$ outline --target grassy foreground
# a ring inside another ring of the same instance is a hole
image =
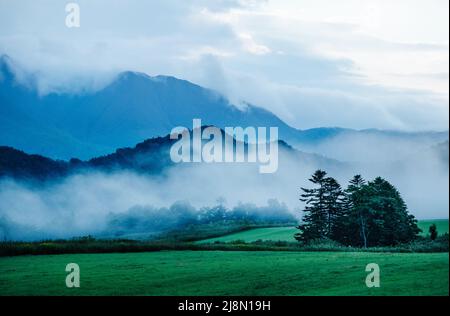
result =
[[[210,251],[163,251],[147,253],[59,255],[7,257],[0,258],[0,295],[252,295],[448,295],[449,277],[449,253],[429,254],[417,254],[301,252],[232,252]],[[78,263],[81,271],[81,287],[77,289],[69,289],[65,287],[66,265],[73,262]],[[378,263],[381,270],[381,287],[368,289],[365,284],[366,273],[365,268],[368,263]]]

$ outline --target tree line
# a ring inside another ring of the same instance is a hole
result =
[[[301,195],[300,200],[305,203],[304,214],[302,222],[297,228],[301,231],[294,236],[299,241],[306,243],[313,240],[322,239],[330,239],[345,245],[361,247],[388,246],[409,242],[417,238],[421,231],[414,216],[408,212],[407,207],[398,190],[385,179],[378,177],[372,181],[366,182],[361,175],[356,175],[350,181],[346,189],[342,188],[338,181],[331,177],[323,170],[317,170],[309,180],[315,186],[311,188],[301,188]]]

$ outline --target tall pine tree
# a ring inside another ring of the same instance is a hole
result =
[[[347,218],[345,230],[346,230],[346,238],[342,241],[346,244],[355,245],[360,245],[367,249],[368,227],[368,223],[370,216],[363,204],[364,197],[361,191],[366,184],[366,182],[361,175],[355,175],[350,181],[345,193],[346,196],[345,201],[345,207],[344,207]]]
[[[309,181],[318,187],[311,189],[301,188],[302,192],[300,200],[305,203],[304,215],[302,220],[302,224],[297,228],[301,231],[294,236],[298,240],[306,242],[315,239],[325,239],[323,238],[335,239],[343,233],[343,193],[340,185],[334,178],[328,177],[325,171],[317,170]]]
[[[339,183],[332,177],[328,177],[325,181],[324,192],[325,190],[325,209],[327,216],[326,238],[337,240],[339,241],[345,233],[345,215],[343,207],[344,205],[344,195],[341,187]]]
[[[327,173],[322,170],[317,170],[309,180],[312,183],[318,187],[312,189],[302,188],[301,189],[303,193],[301,194],[300,201],[305,202],[304,217],[303,215],[302,224],[296,227],[301,231],[294,236],[297,240],[306,242],[310,240],[324,238],[326,234],[327,213],[325,207],[326,207],[325,194],[326,177]]]

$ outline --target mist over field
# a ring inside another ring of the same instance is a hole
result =
[[[408,205],[410,212],[420,219],[448,218],[448,164],[434,151],[423,151],[402,161],[389,161],[344,163],[327,160],[319,163],[315,160],[300,159],[281,149],[278,170],[275,174],[259,174],[257,164],[246,163],[178,164],[159,175],[138,174],[132,171],[116,171],[112,172],[86,171],[58,180],[41,183],[4,179],[0,181],[0,234],[3,239],[30,239],[63,238],[93,234],[107,235],[117,229],[111,220],[118,215],[144,224],[148,233],[166,231],[179,227],[179,219],[189,213],[198,215],[202,208],[222,205],[228,209],[244,204],[251,205],[256,212],[273,212],[277,207],[300,219],[303,205],[299,200],[300,187],[311,187],[308,178],[318,167],[326,170],[345,187],[353,175],[362,174],[367,181],[381,175],[397,187]],[[370,149],[361,147],[361,151]]]

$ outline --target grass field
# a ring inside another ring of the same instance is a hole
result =
[[[448,295],[449,253],[431,254],[402,254],[346,253],[244,252],[197,251],[164,251],[147,253],[28,256],[0,258],[0,295],[208,295]],[[81,287],[77,289],[69,289],[65,287],[66,265],[73,262],[79,264],[81,273]],[[378,263],[381,270],[381,287],[368,289],[365,284],[366,273],[365,268],[368,263]]]
[[[444,234],[449,232],[449,220],[447,219],[438,219],[434,220],[423,220],[419,221],[418,225],[422,230],[422,235],[428,235],[429,233],[429,228],[433,223],[436,224],[439,235]]]
[[[207,239],[198,242],[201,243],[213,243],[217,241],[224,242],[228,242],[240,240],[247,242],[253,242],[258,240],[285,241],[295,241],[294,236],[298,231],[295,227],[275,227],[271,228],[258,228],[231,234],[220,237]],[[425,236],[428,234],[428,230],[431,224],[435,223],[437,227],[439,234],[449,233],[449,223],[448,219],[441,219],[439,220],[429,220],[419,221],[419,227],[423,230],[422,235]]]
[[[195,295],[403,295],[449,295],[449,253],[375,253],[353,252],[294,252],[250,251],[203,251],[165,251],[134,253],[53,255],[6,257],[0,257],[0,295],[179,295],[184,296]],[[297,230],[293,227],[274,227],[272,228],[258,228],[201,241],[198,243],[210,243],[216,241],[228,242],[238,240],[249,242],[260,240],[283,241],[294,241],[293,235]],[[76,262],[81,268],[81,289],[69,289],[65,287],[66,264]],[[381,270],[381,288],[368,289],[365,285],[365,268],[368,263],[378,263]],[[419,222],[425,236],[431,223],[436,223],[440,235],[448,231],[448,220],[433,220]]]

